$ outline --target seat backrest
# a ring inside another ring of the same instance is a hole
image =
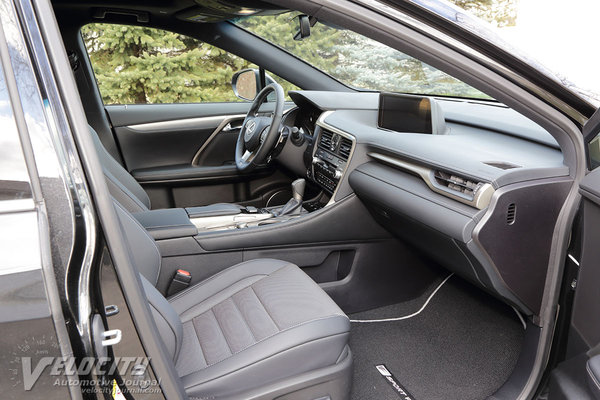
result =
[[[144,190],[128,171],[119,164],[108,152],[103,145],[98,135],[92,127],[89,127],[90,132],[104,172],[109,190],[112,196],[124,207],[130,212],[137,212],[149,210],[151,206],[150,200],[147,194]]]
[[[160,273],[161,261],[161,256],[154,240],[135,218],[121,205],[117,201],[113,201],[125,240],[135,268],[138,270],[148,302],[162,340],[173,361],[177,360],[181,346],[183,334],[183,327],[179,316],[163,295],[155,287]]]

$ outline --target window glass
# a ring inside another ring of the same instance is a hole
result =
[[[293,38],[298,29],[298,22],[294,17],[297,12],[276,15],[254,16],[241,18],[235,22],[245,29],[283,48],[296,56],[351,87],[368,90],[398,92],[415,94],[438,95],[470,98],[491,99],[487,95],[451,76],[399,51],[354,32],[318,22],[311,28],[310,36],[300,41]]]
[[[0,66],[0,205],[2,201],[13,200],[32,199],[32,194],[29,175],[22,150],[21,144],[6,84],[5,75]]]
[[[187,36],[158,29],[112,24],[89,24],[82,28],[82,34],[91,62],[102,98],[105,104],[195,103],[204,102],[224,102],[243,101],[236,97],[231,87],[231,79],[234,73],[245,68],[256,68],[256,66],[241,58],[208,44]],[[293,85],[271,74],[275,80],[282,84],[285,90],[298,89]]]

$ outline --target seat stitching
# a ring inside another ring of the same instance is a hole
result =
[[[194,323],[192,318],[192,320],[189,322],[192,324],[192,328],[194,332],[195,336],[197,340],[200,351],[204,360],[205,365],[208,366],[208,363],[199,337]],[[198,371],[203,369],[204,368],[200,368]]]
[[[242,265],[253,262],[256,262],[256,260],[249,260],[237,264],[226,269],[204,280],[181,292],[171,297],[170,300],[175,300],[187,293],[197,288],[201,285],[203,285],[210,281],[211,281],[230,270],[240,267]],[[291,263],[286,263],[286,264],[272,272],[275,272],[290,265],[295,265]],[[270,274],[253,274],[246,277],[257,276],[269,276]]]
[[[269,318],[272,320],[274,324],[277,328],[280,333],[282,331],[280,326],[279,325],[271,315],[271,314],[263,302],[258,295],[258,294],[251,284],[249,287],[253,292],[261,305],[266,312]]]
[[[178,313],[178,314],[181,318],[181,315],[187,312],[191,309],[202,304],[203,302],[207,301],[210,297],[201,301],[200,303],[194,304]],[[247,277],[237,280],[239,281],[234,282],[230,285],[227,287],[230,287],[242,281],[242,280],[250,278],[256,276],[261,276],[259,275],[252,275]],[[232,293],[231,297],[232,296],[247,288],[254,283],[258,282],[257,281],[250,283],[249,282],[248,286],[245,286],[239,289],[239,291]],[[227,298],[222,301],[216,304],[219,304],[228,299],[229,298]],[[203,314],[208,311],[208,310],[201,313]],[[264,277],[267,275],[263,275]]]
[[[227,338],[217,317],[215,312],[214,311],[212,307],[209,311],[213,314],[214,317],[218,327],[224,339],[230,353],[232,355],[234,354],[232,350],[232,348]]]
[[[284,329],[276,333],[270,335],[260,340],[255,343],[245,347],[220,360],[215,362],[206,366],[209,367],[215,365],[224,361],[231,357],[244,351],[264,341],[277,335],[295,328],[311,323],[319,321],[339,317],[348,317],[344,314],[333,314],[326,317],[317,318],[294,325]],[[341,334],[346,333],[345,331]]]
[[[239,291],[230,297],[234,306],[240,315],[242,320],[248,329],[255,343],[257,340],[250,326],[246,320],[246,319],[240,309],[237,305],[236,301],[233,296],[236,294],[242,292],[240,291]]]

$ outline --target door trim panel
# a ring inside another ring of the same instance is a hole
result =
[[[217,125],[217,132],[221,126],[223,121],[227,119],[235,119],[244,118],[246,114],[238,114],[233,116],[225,115],[179,119],[130,125],[126,126],[127,129],[143,133],[161,132],[175,130],[198,129],[208,129]]]
[[[204,143],[198,150],[194,156],[191,162],[192,166],[198,166],[200,157],[204,151],[218,134],[225,131],[227,132],[236,128],[232,127],[231,129],[227,130],[226,129],[228,125],[237,120],[243,120],[246,116],[246,114],[237,114],[239,115],[226,116],[218,117],[223,119],[222,121]]]

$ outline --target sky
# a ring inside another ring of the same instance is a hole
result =
[[[600,100],[600,53],[598,49],[598,41],[600,29],[600,0],[518,0],[518,10],[516,26],[498,29],[500,34],[527,54],[540,62],[553,72],[565,77],[579,87],[587,91],[593,92],[596,98]]]

